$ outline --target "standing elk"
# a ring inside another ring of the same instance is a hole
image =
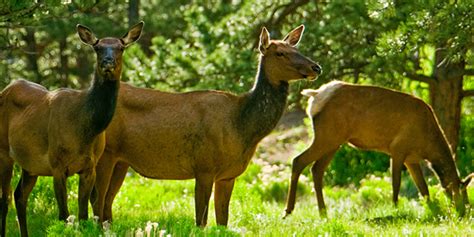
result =
[[[195,179],[195,216],[197,225],[205,226],[207,222],[209,200],[214,184],[215,188],[214,194],[216,221],[218,225],[227,225],[229,203],[234,184],[235,178],[244,172],[260,140],[268,134],[276,125],[285,109],[289,86],[288,81],[305,78],[315,79],[321,72],[321,67],[298,52],[296,48],[305,27],[301,25],[292,31],[282,40],[271,40],[266,27],[261,30],[259,47],[260,53],[259,68],[253,90],[240,96],[218,91],[200,91],[185,93],[169,93],[132,87],[125,84],[120,89],[116,115],[107,130],[106,148],[97,168],[96,194],[92,200],[95,214],[102,220],[112,220],[112,202],[122,184],[129,166],[143,176],[156,179]]]
[[[89,89],[80,91],[68,89],[61,89],[50,92],[40,85],[23,80],[18,80],[12,83],[3,90],[0,95],[0,171],[2,194],[0,203],[2,220],[1,225],[1,236],[5,236],[6,215],[7,215],[13,164],[15,161],[22,169],[22,175],[14,194],[19,224],[22,236],[28,236],[26,216],[27,199],[35,184],[38,176],[53,176],[55,194],[59,208],[59,219],[64,221],[68,217],[66,181],[67,177],[77,173],[80,175],[79,188],[79,219],[87,219],[90,194],[95,182],[95,167],[105,147],[105,130],[114,115],[122,70],[122,56],[124,48],[139,39],[143,26],[143,21],[135,25],[123,38],[109,38],[97,39],[87,27],[77,25],[77,31],[83,43],[93,46],[97,56],[97,62],[94,78]]]
[[[302,94],[310,97],[308,102],[307,113],[312,118],[314,135],[313,142],[310,147],[293,160],[291,180],[287,202],[286,215],[290,214],[295,207],[296,188],[300,174],[305,167],[314,162],[312,169],[313,179],[320,215],[326,217],[326,208],[324,203],[322,191],[324,171],[332,159],[334,154],[342,144],[349,143],[358,148],[376,150],[391,155],[393,202],[397,204],[401,178],[402,165],[406,166],[422,196],[429,198],[429,192],[423,176],[420,164],[422,160],[427,160],[438,176],[448,196],[453,198],[458,212],[463,215],[468,201],[466,188],[470,181],[472,174],[464,181],[460,180],[454,160],[453,154],[444,134],[430,106],[421,100],[410,95],[395,91],[378,87],[356,85],[335,81],[322,86],[319,90],[304,90]]]

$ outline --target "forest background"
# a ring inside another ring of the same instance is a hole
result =
[[[298,50],[321,64],[324,72],[316,81],[299,81],[291,84],[287,114],[302,114],[307,101],[298,93],[304,88],[316,88],[330,80],[342,80],[355,83],[377,85],[402,91],[420,97],[432,106],[447,137],[456,154],[456,161],[462,177],[474,171],[474,31],[474,2],[465,0],[395,1],[372,0],[328,1],[292,0],[223,0],[219,1],[199,0],[121,0],[117,1],[69,0],[38,0],[34,1],[2,0],[0,6],[0,90],[11,81],[22,78],[41,84],[51,89],[65,87],[81,89],[89,86],[95,63],[94,51],[80,42],[74,27],[79,23],[90,27],[99,36],[121,36],[129,27],[142,19],[146,24],[140,41],[125,52],[123,80],[140,87],[177,92],[208,89],[226,90],[238,94],[249,90],[253,84],[257,66],[257,39],[263,25],[269,29],[272,38],[282,38],[286,32],[301,24],[307,27]],[[379,153],[362,151],[345,146],[337,153],[326,173],[325,184],[360,187],[362,181],[369,173],[384,176],[390,164],[388,156]],[[302,132],[289,138],[277,136],[275,144],[288,149],[287,143],[309,142],[298,135],[307,136],[309,123],[296,122]],[[266,153],[265,162],[287,166],[291,157],[276,160]],[[300,143],[295,150],[302,151]]]

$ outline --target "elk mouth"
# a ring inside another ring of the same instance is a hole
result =
[[[310,80],[311,81],[317,79],[318,75],[319,74],[316,74],[312,75],[304,75],[304,78]]]
[[[115,66],[112,64],[104,64],[106,65],[102,65],[101,70],[103,74],[109,75],[113,74],[113,73],[115,70]]]
[[[311,80],[311,81],[317,79],[317,78],[319,75],[320,74],[313,72],[309,72],[311,73],[301,73],[301,74],[305,80],[306,79]]]
[[[300,75],[305,79],[312,80],[318,79],[317,78],[320,74],[321,71],[318,67],[318,70],[316,70],[308,68],[301,68],[299,71]]]

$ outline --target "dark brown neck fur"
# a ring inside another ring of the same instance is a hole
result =
[[[256,145],[264,137],[269,134],[276,125],[285,110],[288,92],[288,83],[285,81],[281,81],[279,86],[275,86],[270,83],[263,67],[263,56],[260,61],[256,82],[253,89],[244,96],[245,98],[236,123],[238,129],[243,139],[244,145],[250,148]]]
[[[96,72],[91,87],[87,91],[85,106],[85,112],[90,120],[88,122],[89,126],[85,126],[84,133],[85,138],[93,138],[105,130],[112,119],[116,106],[120,81],[120,77],[112,79],[106,78]]]

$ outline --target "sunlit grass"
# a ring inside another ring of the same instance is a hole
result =
[[[194,181],[159,181],[143,178],[137,175],[132,175],[127,178],[114,204],[114,221],[104,233],[102,226],[91,219],[85,222],[64,223],[57,220],[57,210],[50,178],[41,178],[30,198],[28,217],[30,236],[147,236],[147,229],[152,236],[327,236],[474,236],[473,222],[474,216],[471,211],[465,218],[458,218],[439,186],[430,186],[431,203],[417,197],[408,199],[402,191],[399,204],[396,208],[391,202],[391,187],[390,178],[369,177],[361,182],[360,187],[325,187],[324,191],[328,212],[328,219],[323,219],[319,216],[310,178],[306,177],[300,182],[296,207],[293,213],[285,219],[282,219],[285,207],[285,200],[280,197],[286,196],[288,184],[279,178],[269,179],[264,175],[277,174],[282,171],[274,167],[272,173],[264,174],[260,165],[252,164],[244,175],[236,183],[231,202],[229,228],[216,227],[213,203],[211,199],[208,227],[203,229],[194,226]],[[15,210],[11,208],[8,217],[8,236],[19,236],[16,222]],[[77,198],[77,179],[72,179],[69,184],[71,196]],[[72,214],[77,213],[77,200],[69,199],[70,210]],[[469,188],[471,203],[474,196],[474,188]],[[405,176],[403,182],[408,182]]]

